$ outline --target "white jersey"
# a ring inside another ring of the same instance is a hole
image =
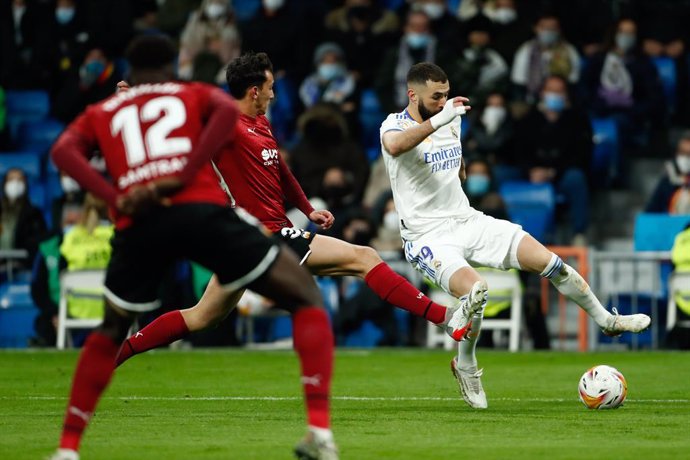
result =
[[[433,229],[444,219],[453,218],[466,219],[479,213],[469,206],[469,201],[461,186],[459,171],[461,166],[462,150],[460,139],[460,124],[455,121],[438,129],[413,149],[395,157],[387,153],[381,141],[384,162],[390,179],[395,205],[400,218],[401,235],[405,240],[415,239]],[[403,131],[418,124],[406,111],[390,114],[382,124],[380,130],[380,136],[389,131]]]

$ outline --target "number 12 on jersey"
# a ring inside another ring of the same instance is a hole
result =
[[[110,127],[113,137],[117,137],[121,132],[128,165],[132,167],[142,164],[147,158],[151,160],[172,156],[189,153],[192,147],[191,140],[187,137],[168,137],[172,131],[184,125],[187,117],[185,105],[178,97],[170,96],[161,96],[148,101],[140,108],[135,105],[124,106],[112,118]],[[143,135],[141,125],[146,122],[154,122]]]

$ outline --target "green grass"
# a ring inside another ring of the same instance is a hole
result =
[[[460,400],[448,367],[451,354],[442,351],[378,350],[374,351],[338,351],[333,406],[333,427],[343,459],[433,459],[458,458],[483,459],[630,458],[677,459],[690,457],[690,353],[616,353],[600,354],[532,353],[514,354],[480,351],[480,364],[486,369],[483,380],[489,399],[489,410],[473,411]],[[156,352],[136,357],[122,367],[105,395],[83,442],[83,459],[289,459],[292,446],[304,434],[304,415],[297,376],[297,361],[291,352],[228,351]],[[0,459],[39,459],[51,452],[56,444],[76,356],[76,352],[0,352]],[[624,372],[629,384],[628,402],[615,411],[587,411],[577,399],[577,380],[590,365],[609,364]]]

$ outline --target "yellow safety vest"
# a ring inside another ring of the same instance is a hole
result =
[[[102,269],[106,268],[110,259],[112,249],[110,243],[114,230],[113,225],[102,225],[95,228],[92,233],[88,233],[84,226],[76,226],[65,234],[60,248],[60,252],[67,262],[67,270],[72,271]],[[67,301],[69,316],[76,318],[102,318],[104,313],[103,287],[75,290],[70,293]]]
[[[681,273],[686,273],[690,272],[690,228],[687,228],[676,236],[672,250],[672,261],[675,267],[675,271]],[[690,288],[690,287],[686,290],[677,291],[674,296],[677,307],[690,316]]]

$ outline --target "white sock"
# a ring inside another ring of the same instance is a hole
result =
[[[480,334],[483,315],[483,307],[482,310],[473,317],[472,322],[471,330],[468,334],[466,339],[460,342],[458,348],[458,367],[465,370],[470,369],[475,370],[477,367],[477,361],[475,352],[478,339]]]
[[[586,311],[600,327],[605,327],[608,319],[611,315],[602,305],[594,294],[589,286],[580,274],[554,254],[550,262],[541,275],[549,279],[559,292],[574,302]]]

